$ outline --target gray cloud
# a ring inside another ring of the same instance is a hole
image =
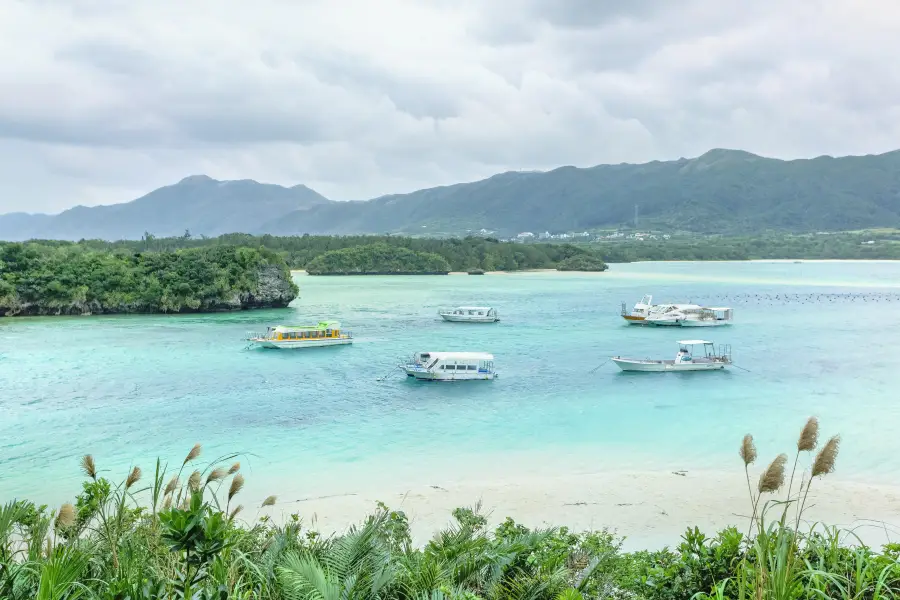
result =
[[[732,147],[780,157],[881,152],[895,148],[900,138],[900,77],[891,58],[899,52],[900,5],[892,0],[871,0],[863,12],[853,0],[709,0],[612,2],[607,0],[386,0],[377,6],[366,0],[243,3],[236,0],[181,2],[173,0],[38,0],[0,5],[0,53],[17,57],[0,65],[0,212],[23,210],[57,211],[72,205],[124,201],[193,173],[309,186],[335,199],[356,199],[491,176],[498,171],[655,160],[697,155],[712,147]]]

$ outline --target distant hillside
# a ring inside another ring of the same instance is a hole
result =
[[[900,151],[871,156],[782,161],[733,150],[712,150],[697,158],[642,164],[603,165],[590,168],[562,167],[546,173],[503,173],[481,181],[422,190],[408,194],[386,196],[368,202],[332,203],[282,217],[265,225],[262,230],[278,234],[311,232],[337,234],[367,232],[450,232],[484,228],[506,234],[528,231],[569,231],[631,224],[638,204],[641,225],[706,233],[754,233],[766,230],[803,232],[849,230],[883,226],[900,227]]]
[[[78,206],[53,216],[16,213],[0,216],[0,239],[13,241],[37,238],[71,240],[86,239],[138,239],[147,231],[158,237],[181,235],[188,229],[194,235],[218,235],[229,232],[258,230],[263,223],[277,216],[330,202],[325,197],[302,185],[289,188],[249,180],[231,181],[218,181],[203,175],[189,176],[174,185],[161,188],[133,201],[121,204],[92,207]]]
[[[158,236],[179,235],[189,228],[194,235],[239,232],[277,235],[386,233],[457,234],[484,228],[505,236],[520,232],[567,231],[631,225],[637,204],[641,226],[706,233],[753,234],[765,231],[807,232],[851,230],[876,227],[900,227],[900,151],[868,156],[781,161],[739,151],[717,149],[693,159],[637,164],[604,165],[588,168],[563,167],[547,172],[506,172],[484,180],[353,202],[332,202],[304,186],[288,188],[246,180],[221,182],[202,176],[194,176],[128,203],[94,208],[77,207],[55,216],[14,214],[0,216],[0,239],[137,239],[146,231]]]

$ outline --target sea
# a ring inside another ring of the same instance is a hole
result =
[[[311,497],[365,487],[615,470],[743,469],[737,451],[743,434],[754,434],[762,461],[795,448],[797,435],[809,415],[819,417],[823,436],[843,436],[836,478],[882,483],[898,482],[900,462],[900,262],[788,262],[616,263],[605,273],[530,272],[476,276],[401,276],[317,277],[294,274],[301,293],[288,309],[201,315],[106,316],[18,318],[0,319],[0,503],[19,497],[53,505],[73,498],[81,487],[80,456],[92,453],[103,475],[121,480],[133,464],[152,474],[157,457],[177,467],[193,444],[202,443],[204,460],[241,460],[250,492],[261,497],[285,489]],[[731,346],[735,367],[726,372],[625,374],[607,359],[612,356],[673,358],[680,339],[699,337]],[[416,351],[493,352],[499,376],[495,381],[424,383],[408,380],[396,366]],[[688,302],[734,308],[733,326],[703,329],[652,328],[628,326],[619,314],[623,303],[630,309],[646,293],[657,302]],[[288,351],[248,348],[246,337],[275,323],[302,324],[335,319],[354,334],[353,346]],[[496,306],[502,320],[495,324],[453,324],[438,319],[438,308],[469,304]]]

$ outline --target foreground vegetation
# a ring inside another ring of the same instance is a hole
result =
[[[56,315],[60,314],[190,312],[285,306],[296,297],[298,291],[282,258],[269,250],[223,246],[187,249],[170,252],[136,252],[124,249],[93,249],[88,245],[78,244],[0,243],[0,315]]]
[[[101,476],[93,457],[85,456],[81,465],[87,479],[75,501],[52,511],[24,500],[9,502],[0,509],[0,596],[3,600],[96,598],[106,600],[221,599],[390,600],[556,600],[619,599],[672,600],[737,599],[780,600],[832,598],[860,600],[883,600],[900,594],[900,545],[889,545],[878,551],[860,544],[844,545],[844,533],[832,528],[806,528],[802,519],[811,486],[834,469],[839,443],[837,436],[818,448],[818,422],[812,417],[800,433],[790,473],[788,455],[779,455],[762,472],[755,486],[749,470],[757,458],[752,436],[745,436],[740,448],[750,492],[749,520],[745,532],[731,526],[709,539],[695,528],[687,530],[677,548],[628,553],[621,550],[621,540],[608,531],[573,532],[563,528],[530,529],[509,519],[492,530],[477,507],[455,509],[453,523],[420,548],[412,544],[406,515],[380,504],[369,518],[342,535],[326,537],[305,528],[298,514],[279,524],[238,504],[245,481],[235,456],[220,458],[205,467],[196,466],[202,449],[197,444],[174,469],[159,461],[149,478],[136,466],[118,485]],[[807,470],[797,468],[798,462],[818,449]],[[261,503],[261,509],[277,503],[272,495]],[[784,496],[776,496],[790,476]]]

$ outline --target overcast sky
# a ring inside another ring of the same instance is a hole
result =
[[[252,179],[286,185],[305,184],[335,200],[356,199],[485,177],[500,171],[691,157],[715,147],[738,148],[780,158],[876,153],[900,148],[900,1],[891,0],[190,0],[0,0],[0,211],[57,212],[76,204],[92,205],[126,201],[191,174],[204,173],[218,179]]]

